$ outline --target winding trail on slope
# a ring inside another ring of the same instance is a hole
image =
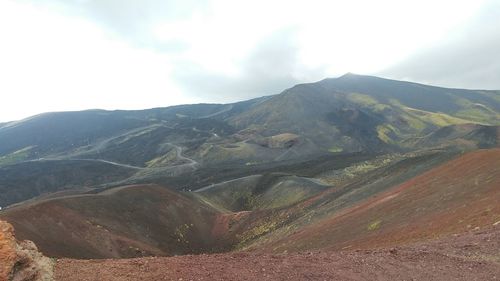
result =
[[[40,162],[61,161],[66,161],[79,162],[77,161],[95,162],[104,163],[116,166],[124,167],[125,168],[135,169],[139,170],[147,168],[142,167],[125,164],[102,159],[90,159],[86,158],[68,159],[48,158],[42,158],[38,159],[30,160],[23,162]]]
[[[225,184],[241,181],[242,180],[255,178],[262,177],[262,175],[258,174],[256,175],[251,175],[234,179],[224,181],[217,183],[212,184],[201,188],[193,191],[193,192],[198,193],[206,191],[216,187],[219,187]]]
[[[195,168],[195,166],[199,164],[197,161],[190,158],[188,158],[182,155],[183,150],[182,147],[179,146],[171,143],[167,143],[165,144],[172,146],[175,150],[176,148],[176,156],[178,159],[187,161],[189,163],[185,164],[177,165],[178,166],[182,166],[186,165],[187,166],[193,166],[191,167]],[[176,166],[171,166],[174,167]]]
[[[208,190],[222,186],[229,183],[235,183],[240,181],[249,179],[262,177],[262,175],[260,174],[254,174],[256,175],[251,175],[243,177],[228,180],[208,185],[193,191],[193,192],[197,193],[204,192]],[[302,180],[307,181],[313,184],[327,188],[333,186],[326,184],[320,180],[315,178],[301,177],[293,175],[288,175],[283,177],[285,178],[276,185],[278,185],[282,184],[284,179],[285,181],[288,176],[289,180],[294,178]]]
[[[62,158],[39,158],[41,159],[36,159],[25,161],[23,162],[38,162],[61,161],[72,161],[76,162],[79,161],[98,162],[126,168],[141,170],[150,169],[145,167],[136,166],[112,161],[103,159],[81,158],[66,159]],[[178,165],[168,167],[170,168],[182,166],[189,166],[195,168],[199,163],[197,161],[182,155],[183,148],[177,145],[170,143],[165,143],[173,147],[176,151],[176,157],[181,160],[188,162],[189,163]]]

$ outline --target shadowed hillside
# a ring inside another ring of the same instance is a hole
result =
[[[89,160],[73,160],[51,161],[46,160],[44,161],[32,161],[24,162],[4,167],[0,167],[0,206],[5,206],[42,195],[48,196],[50,193],[72,189],[89,187],[128,178],[136,172],[136,168],[111,164],[106,162]]]

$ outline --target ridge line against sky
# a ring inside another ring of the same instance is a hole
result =
[[[370,1],[268,1],[192,0],[178,1],[146,0],[0,0],[0,91],[2,99],[0,106],[0,122],[15,120],[39,113],[93,108],[114,109],[139,109],[191,103],[212,102],[226,103],[277,93],[298,83],[315,81],[351,72],[455,88],[500,89],[500,53],[500,20],[500,0],[458,1],[400,1],[392,0]]]

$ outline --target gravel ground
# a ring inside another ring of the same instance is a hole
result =
[[[58,261],[56,268],[56,280],[177,280],[328,280],[500,280],[500,224],[489,229],[472,231],[467,233],[429,242],[421,243],[403,247],[369,250],[330,252],[316,252],[281,254],[262,254],[245,252],[209,255],[203,255],[168,257],[156,257],[115,260],[76,260],[62,259]]]

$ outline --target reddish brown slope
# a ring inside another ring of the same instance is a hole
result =
[[[325,219],[304,228],[284,238],[272,239],[264,245],[255,246],[260,248],[277,252],[313,249],[326,249],[369,248],[401,244],[435,238],[448,234],[461,232],[490,225],[500,220],[500,148],[471,152],[439,166],[389,190],[352,207],[343,210]]]
[[[103,258],[134,257],[148,255],[170,255],[218,251],[225,246],[226,241],[211,234],[216,222],[217,212],[185,195],[157,185],[140,185],[117,188],[96,194],[63,197],[30,204],[26,204],[6,210],[0,217],[14,224],[19,239],[32,239],[46,255],[52,257]]]
[[[282,254],[237,253],[227,254],[188,256],[161,258],[147,258],[120,260],[59,260],[56,269],[56,280],[63,281],[97,281],[120,280],[124,281],[175,280],[301,280],[413,280],[465,280],[470,281],[497,280],[500,276],[500,225],[495,228],[477,231],[428,243],[424,243],[403,247],[386,249],[330,252],[317,252]]]

